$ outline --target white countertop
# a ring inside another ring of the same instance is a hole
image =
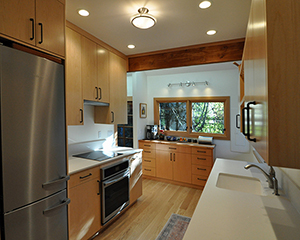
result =
[[[300,240],[300,215],[292,205],[290,201],[280,192],[282,196],[276,196],[272,194],[273,190],[268,188],[268,184],[265,177],[262,172],[255,168],[245,170],[244,167],[248,162],[222,159],[217,159],[196,208],[183,240],[192,240],[203,239],[207,240],[224,239],[228,239],[233,240],[237,239],[250,240],[285,239],[283,240],[291,239]],[[220,188],[216,186],[219,173],[225,173],[257,178],[261,181],[263,192],[263,196],[254,194]]]
[[[111,161],[114,161],[120,158],[124,158],[125,157],[136,153],[142,151],[142,149],[136,149],[121,147],[117,147],[119,148],[109,149],[109,151],[113,151],[122,152],[123,154],[115,157],[100,161],[95,160],[91,160],[82,158],[74,157],[69,157],[69,162],[68,160],[69,166],[69,174],[73,174],[93,167],[99,166],[103,164],[107,163]]]

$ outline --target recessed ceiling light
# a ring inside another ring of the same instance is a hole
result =
[[[209,30],[208,32],[207,30],[207,35],[212,35],[216,34],[217,31],[215,30]]]
[[[82,16],[89,16],[89,12],[88,11],[84,9],[80,9],[79,11],[78,9],[78,14]]]
[[[135,47],[136,46],[131,44],[127,46],[129,49],[134,49]]]
[[[211,2],[209,1],[202,1],[199,5],[200,8],[202,9],[206,9],[210,7],[211,6]]]

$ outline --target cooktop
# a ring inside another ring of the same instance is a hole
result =
[[[115,157],[121,155],[123,155],[122,154],[112,151],[91,151],[93,152],[88,152],[80,154],[73,155],[74,157],[78,157],[88,159],[100,161]]]

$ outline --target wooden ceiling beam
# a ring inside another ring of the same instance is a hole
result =
[[[232,61],[237,61],[242,59],[245,38],[241,39],[238,39],[213,43],[196,45],[193,46],[171,49],[141,54],[131,55],[128,56],[128,72],[132,72],[149,70],[169,68],[186,66],[206,64],[213,63],[218,63]]]

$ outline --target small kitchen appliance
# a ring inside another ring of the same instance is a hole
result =
[[[158,138],[158,126],[156,125],[146,125],[146,139],[149,140],[154,140]]]

